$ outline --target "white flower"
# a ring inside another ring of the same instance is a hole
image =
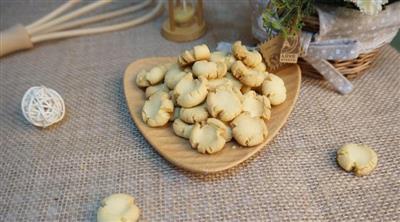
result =
[[[382,5],[387,4],[388,2],[388,0],[347,0],[345,1],[351,2],[357,5],[357,6],[360,10],[362,12],[368,15],[377,15],[382,9]]]

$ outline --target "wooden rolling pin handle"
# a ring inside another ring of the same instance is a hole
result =
[[[20,50],[29,49],[33,47],[33,44],[27,31],[24,26],[20,25],[17,25],[1,32],[0,33],[0,57],[2,57],[6,55]]]

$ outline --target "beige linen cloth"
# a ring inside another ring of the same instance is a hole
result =
[[[257,155],[234,169],[213,175],[196,175],[174,167],[156,153],[139,132],[129,115],[122,89],[122,75],[127,65],[136,59],[152,56],[176,55],[182,50],[200,43],[206,43],[213,47],[220,41],[232,41],[240,39],[247,44],[254,43],[251,36],[250,9],[247,1],[231,0],[217,1],[205,1],[205,15],[209,23],[208,32],[202,39],[193,42],[181,44],[170,42],[160,36],[160,27],[164,17],[136,28],[124,31],[57,41],[38,45],[35,49],[11,55],[0,60],[0,221],[95,221],[100,200],[110,194],[120,192],[133,194],[142,210],[141,220],[146,221],[400,221],[400,57],[398,52],[388,46],[382,49],[373,67],[362,77],[353,81],[355,89],[351,94],[343,96],[334,92],[327,83],[304,77],[300,96],[296,107],[289,120],[278,136]],[[37,85],[44,85],[54,89],[62,95],[66,103],[67,114],[62,123],[44,130],[33,127],[23,117],[20,110],[21,97],[28,88]],[[364,143],[374,147],[379,157],[378,167],[371,176],[359,178],[340,169],[335,160],[335,152],[342,145],[349,142]],[[60,2],[40,0],[36,1],[18,1],[2,0],[0,4],[0,28],[4,29],[19,22],[27,24],[56,7]]]

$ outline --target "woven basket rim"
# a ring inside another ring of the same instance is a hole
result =
[[[370,68],[377,55],[379,50],[382,46],[379,47],[368,52],[362,53],[356,58],[348,60],[328,60],[337,70],[345,76],[350,79],[357,77],[363,73]],[[305,24],[303,28],[304,31],[310,31],[315,33],[319,33],[319,21],[318,15],[313,16],[308,16],[302,19]],[[304,60],[300,59],[298,63],[301,67],[304,74],[320,78],[322,77],[320,73]]]

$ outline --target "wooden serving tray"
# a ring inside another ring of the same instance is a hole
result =
[[[193,172],[210,173],[226,170],[241,163],[262,149],[276,136],[287,120],[290,114],[293,109],[300,91],[301,77],[301,71],[298,65],[291,65],[282,68],[275,73],[282,78],[287,89],[287,99],[282,105],[272,107],[271,119],[266,122],[269,133],[267,139],[262,144],[252,147],[242,147],[235,142],[230,142],[225,145],[224,149],[214,154],[202,154],[191,148],[189,141],[175,135],[170,122],[166,127],[157,128],[153,128],[146,125],[141,118],[141,111],[145,100],[144,91],[135,84],[136,74],[143,69],[148,69],[156,65],[176,61],[176,57],[154,57],[152,58],[146,58],[138,60],[130,64],[125,71],[123,82],[125,95],[128,107],[133,120],[140,131],[147,140],[161,156],[177,166]]]

